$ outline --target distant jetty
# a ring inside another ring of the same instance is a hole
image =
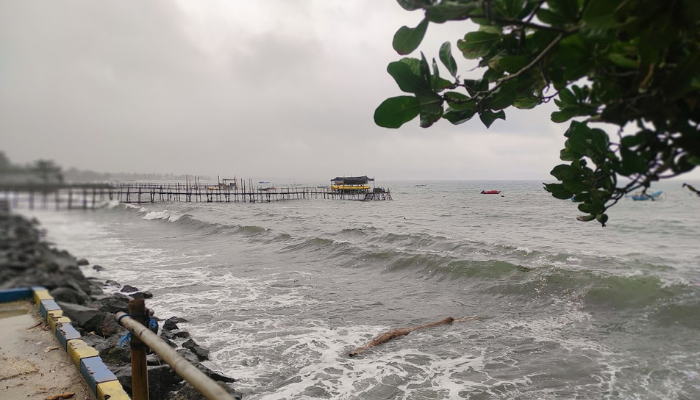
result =
[[[54,183],[0,184],[0,199],[7,201],[14,208],[47,209],[93,209],[103,206],[106,202],[113,201],[129,204],[140,204],[162,202],[244,203],[258,203],[305,199],[321,199],[371,201],[392,200],[390,190],[363,185],[359,188],[352,183],[339,186],[335,184],[328,186],[301,186],[293,185],[288,187],[256,186],[252,180],[225,179],[215,183],[203,183],[195,178],[194,183],[142,183],[90,184],[62,184]]]

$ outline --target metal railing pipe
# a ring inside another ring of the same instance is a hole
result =
[[[207,400],[235,400],[235,398],[210,378],[203,373],[190,363],[148,328],[123,312],[118,312],[116,316],[117,321],[145,344],[163,359],[175,372],[203,395]]]

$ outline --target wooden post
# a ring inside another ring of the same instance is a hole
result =
[[[142,341],[139,336],[140,335],[131,335],[131,359],[132,381],[132,400],[148,400],[148,377],[146,353],[146,346]],[[144,299],[129,300],[129,312],[133,319],[137,320],[140,324],[145,325],[146,319],[146,311]]]

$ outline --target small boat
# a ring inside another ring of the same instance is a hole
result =
[[[482,194],[500,194],[501,191],[499,190],[483,190],[479,193]]]
[[[656,191],[658,192],[643,194],[636,194],[631,196],[632,200],[636,201],[657,200],[662,193],[663,195],[663,191]]]

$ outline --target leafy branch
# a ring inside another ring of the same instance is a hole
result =
[[[653,182],[687,173],[700,164],[700,41],[700,2],[693,0],[662,2],[654,0],[458,0],[397,0],[407,10],[423,10],[426,16],[416,28],[401,27],[394,37],[394,48],[400,55],[408,55],[418,48],[430,24],[469,20],[479,25],[479,29],[467,33],[456,44],[464,59],[475,60],[484,71],[482,78],[460,80],[450,41],[443,43],[439,51],[439,59],[455,81],[442,78],[435,59],[430,64],[422,52],[420,58],[405,58],[390,64],[387,69],[405,95],[387,99],[375,111],[375,121],[379,126],[397,128],[418,116],[422,127],[429,127],[443,118],[456,125],[465,123],[477,115],[487,128],[498,119],[505,119],[506,108],[530,109],[553,99],[559,109],[551,114],[551,121],[559,123],[570,121],[560,159],[566,163],[558,165],[550,172],[560,183],[545,184],[545,189],[557,198],[575,201],[584,215],[576,219],[583,221],[598,220],[604,227],[608,218],[605,212],[627,194],[640,188],[647,189]],[[595,122],[617,125],[619,140],[612,144],[607,133],[587,125]],[[618,187],[618,176],[628,178],[630,183]],[[542,92],[552,86],[556,95],[547,96]],[[625,134],[634,122],[639,130]]]

